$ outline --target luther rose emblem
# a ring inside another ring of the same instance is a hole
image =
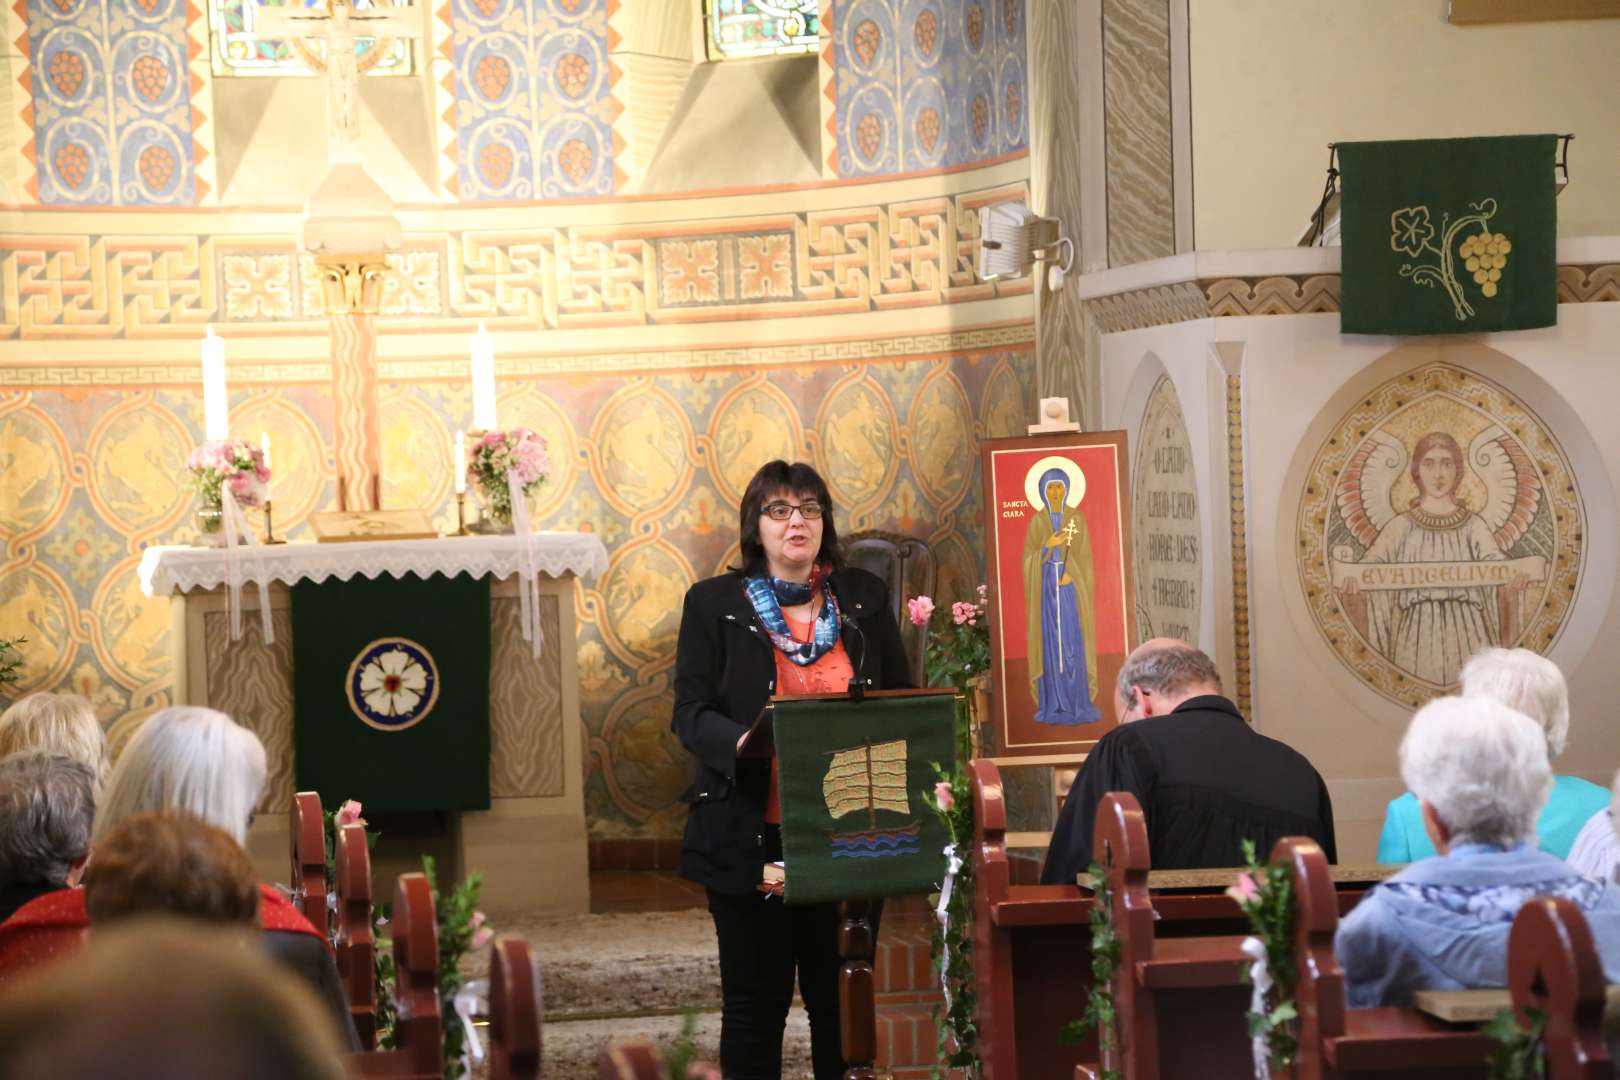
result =
[[[358,653],[349,668],[345,688],[350,707],[362,721],[378,730],[399,731],[414,726],[427,716],[437,702],[439,691],[439,675],[431,654],[416,642],[401,637],[388,637],[371,642]]]

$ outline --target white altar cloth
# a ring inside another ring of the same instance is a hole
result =
[[[524,560],[524,539],[515,535],[494,535],[411,540],[389,540],[328,543],[295,543],[237,548],[242,583],[279,582],[289,586],[301,580],[352,579],[357,573],[371,580],[385,574],[392,577],[468,574],[475,577],[507,578],[518,575]],[[146,548],[137,572],[142,590],[147,597],[219,587],[226,582],[226,561],[223,549],[182,546],[157,546]],[[565,576],[594,577],[608,570],[608,554],[599,537],[587,532],[542,532],[531,535],[538,574],[554,578]]]

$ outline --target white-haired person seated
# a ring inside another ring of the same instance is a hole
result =
[[[1438,855],[1418,861],[1373,888],[1340,924],[1334,949],[1345,976],[1347,1000],[1353,1008],[1409,1004],[1416,990],[1503,987],[1506,981],[1507,945],[1512,921],[1523,903],[1535,896],[1561,896],[1577,904],[1589,923],[1609,982],[1620,981],[1620,887],[1583,876],[1562,859],[1535,848],[1535,825],[1553,782],[1545,736],[1535,721],[1489,697],[1440,698],[1415,713],[1400,748],[1401,775],[1419,802],[1421,818]]]
[[[25,751],[0,760],[0,922],[33,899],[75,884],[87,856],[95,807],[94,791],[96,778],[90,766],[60,754]]]
[[[89,701],[80,695],[64,692],[36,692],[25,695],[0,713],[0,760],[21,752],[39,751],[64,755],[89,767],[93,773],[98,793],[106,778],[108,767],[107,741],[104,730]]]
[[[132,738],[112,771],[94,817],[88,873],[94,874],[95,845],[125,819],[141,812],[186,811],[221,830],[239,845],[244,844],[250,817],[266,781],[266,753],[258,738],[222,712],[196,706],[174,706],[152,715]],[[0,926],[0,983],[51,958],[70,954],[81,944],[88,922],[83,889],[71,888],[49,893],[23,905]],[[305,947],[327,967],[333,964],[325,938],[277,890],[260,884],[259,925],[276,947]]]
[[[1616,873],[1620,870],[1620,840],[1615,831],[1616,814],[1620,812],[1620,773],[1617,773],[1611,788],[1610,803],[1592,815],[1578,833],[1569,853],[1568,862],[1583,874],[1606,881],[1620,880]]]
[[[1570,718],[1567,682],[1556,664],[1531,650],[1491,648],[1474,655],[1461,669],[1459,696],[1487,696],[1527,716],[1541,727],[1549,761],[1558,757],[1566,747]],[[1576,776],[1554,775],[1549,795],[1535,825],[1534,841],[1544,851],[1562,858],[1568,857],[1577,834],[1596,812],[1608,809],[1611,794],[1604,788]],[[1416,795],[1411,790],[1389,802],[1375,857],[1380,864],[1400,864],[1427,858],[1437,853],[1422,822]]]

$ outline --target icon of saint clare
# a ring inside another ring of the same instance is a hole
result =
[[[1075,725],[1099,721],[1094,609],[1094,567],[1088,528],[1079,507],[1085,493],[1085,477],[1076,464],[1067,458],[1051,456],[1039,459],[1026,475],[1025,490],[1031,509],[1022,562],[1026,595],[1028,667],[1032,693],[1036,703],[1035,722],[1056,725]]]

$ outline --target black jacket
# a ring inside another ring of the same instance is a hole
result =
[[[681,799],[691,805],[679,862],[680,875],[723,893],[744,894],[754,891],[764,872],[763,825],[769,786],[769,759],[737,759],[736,744],[764,707],[775,688],[775,649],[755,614],[740,574],[728,573],[695,584],[686,594],[677,646],[672,729],[678,740],[696,758],[694,780]],[[869,572],[851,568],[835,571],[829,582],[845,619],[840,635],[857,679],[866,680],[869,689],[910,688],[910,671],[883,581]]]
[[[1231,701],[1217,694],[1188,698],[1169,713],[1125,724],[1106,734],[1089,753],[1068,794],[1052,837],[1041,880],[1043,884],[1071,884],[1090,866],[1098,804],[1110,790],[1134,793],[1143,809],[1148,829],[1152,867],[1166,869],[1221,868],[1243,866],[1242,840],[1251,840],[1260,859],[1268,858],[1275,841],[1285,836],[1310,836],[1322,846],[1329,862],[1337,862],[1332,808],[1326,785],[1309,761],[1287,745],[1253,731]]]

